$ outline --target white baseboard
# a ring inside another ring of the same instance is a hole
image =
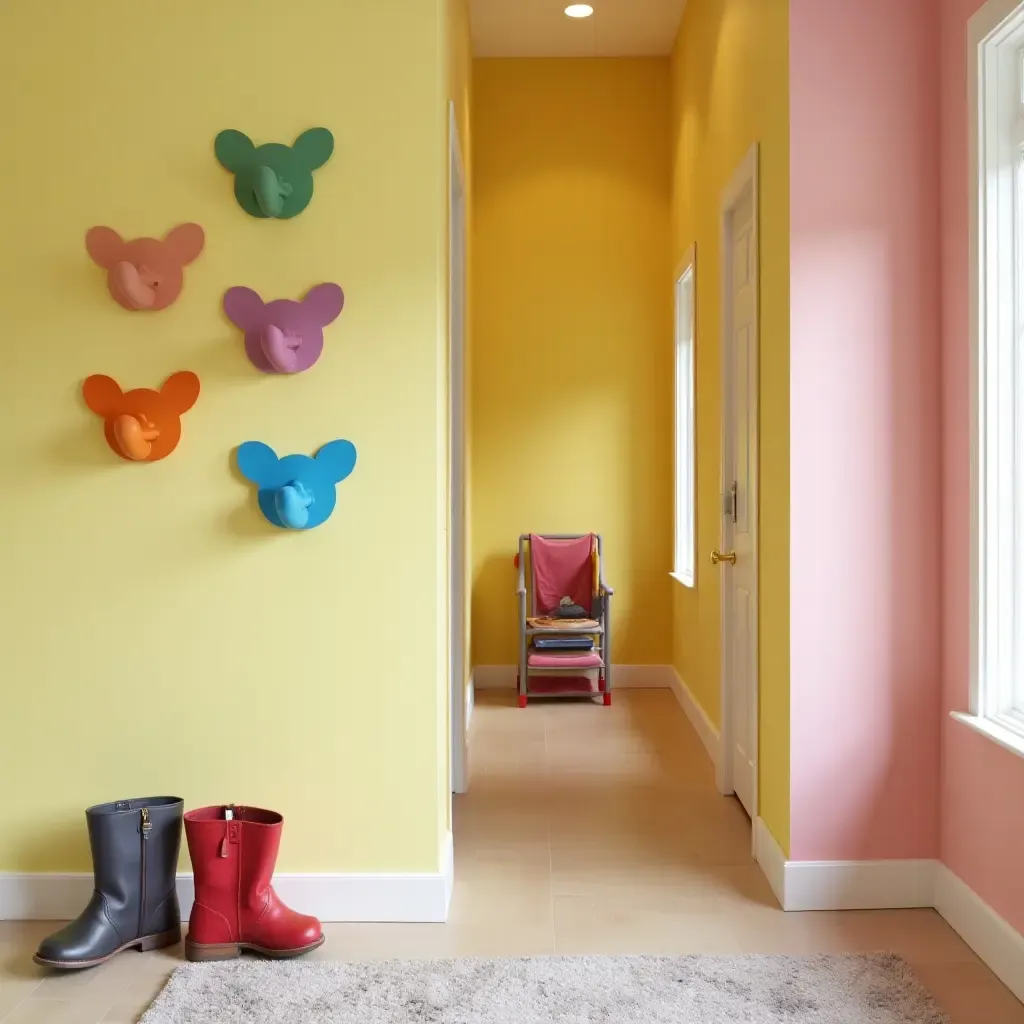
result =
[[[934,906],[941,915],[1019,1000],[1024,1001],[1024,937],[1019,933],[945,865],[937,863],[935,867],[935,889]]]
[[[753,835],[754,855],[780,905],[785,909],[785,875],[786,861],[783,851],[762,819],[758,816],[753,825]]]
[[[784,909],[788,911],[832,910],[901,909],[930,907],[934,905],[934,860],[878,860],[873,861],[796,862],[787,860],[784,871]]]
[[[475,665],[471,671],[475,690],[514,689],[516,684],[516,667],[512,665]]]
[[[613,689],[635,689],[668,688],[674,686],[675,672],[671,665],[623,665],[613,664],[612,673]],[[515,689],[517,673],[516,665],[476,665],[472,672],[475,688],[480,690],[499,689]]]
[[[453,883],[453,843],[450,831],[442,841],[440,870],[436,872],[379,874],[276,874],[273,881],[275,890],[284,902],[295,910],[316,916],[323,922],[434,923],[447,921]],[[66,920],[76,917],[89,901],[93,886],[93,875],[85,873],[46,874],[0,873],[0,920]],[[192,873],[178,873],[177,886],[182,918],[187,921],[194,897]]]
[[[669,683],[680,705],[704,746],[713,764],[717,767],[720,754],[720,733],[674,668],[669,667],[671,672]]]

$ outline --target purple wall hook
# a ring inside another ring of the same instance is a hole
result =
[[[233,324],[245,332],[245,348],[247,356],[256,368],[267,373],[297,373],[312,367],[321,355],[324,343],[323,329],[339,316],[344,304],[343,290],[338,284],[324,283],[312,287],[301,300],[280,299],[265,303],[255,291],[245,287],[232,287],[225,292],[223,303],[225,312]]]

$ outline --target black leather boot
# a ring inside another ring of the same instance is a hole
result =
[[[171,945],[180,940],[180,913],[175,884],[182,825],[183,801],[178,797],[160,796],[118,801],[89,808],[86,813],[93,863],[95,890],[87,907],[77,919],[43,941],[33,959],[37,964],[58,969],[78,969],[99,965],[123,950],[137,946],[142,952]]]

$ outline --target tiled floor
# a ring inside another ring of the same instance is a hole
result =
[[[711,766],[694,734],[668,691],[618,692],[614,707],[539,704],[520,711],[503,694],[481,693],[473,726],[471,792],[456,802],[456,882],[449,924],[436,926],[328,925],[326,945],[314,955],[328,959],[447,956],[612,953],[897,951],[908,959],[957,1024],[1024,1024],[1024,1009],[933,911],[783,914],[750,856],[749,822],[738,805],[715,794]],[[123,954],[101,969],[62,976],[46,976],[29,961],[35,944],[53,925],[0,923],[0,1023],[5,1024],[134,1023],[180,958],[180,950]]]

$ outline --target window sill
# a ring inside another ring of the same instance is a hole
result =
[[[695,583],[694,576],[681,574],[674,572],[670,572],[670,577],[682,585],[690,589],[695,588]]]
[[[960,712],[951,712],[951,717],[998,744],[998,745],[1024,759],[1024,736],[992,720],[973,715]]]

